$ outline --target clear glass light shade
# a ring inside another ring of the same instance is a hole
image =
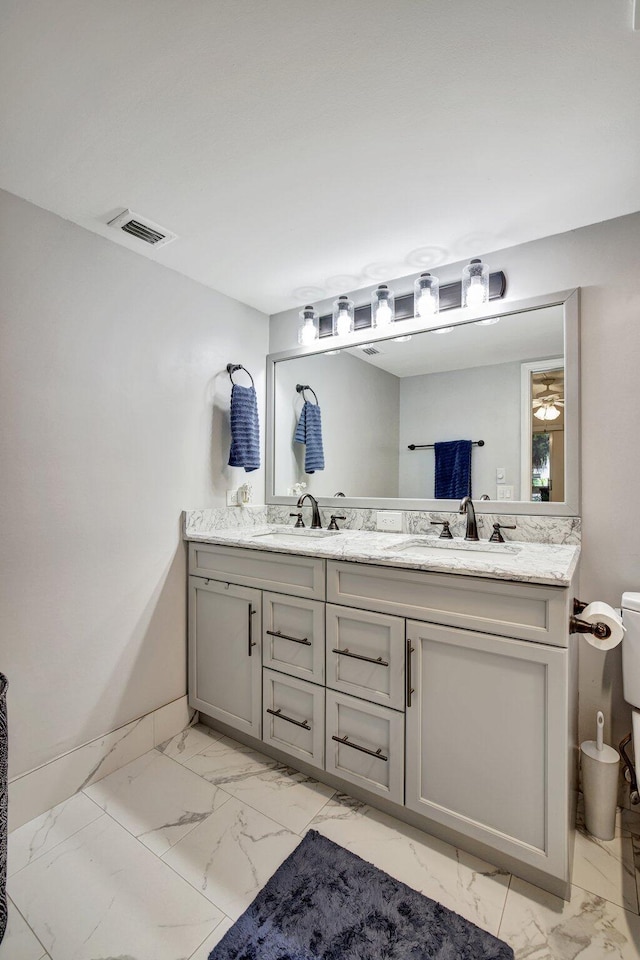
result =
[[[489,267],[479,259],[474,259],[462,269],[462,307],[476,309],[489,301]]]
[[[439,313],[439,280],[428,273],[423,273],[416,280],[414,284],[414,316],[422,318],[427,318]]]
[[[319,337],[319,320],[318,315],[312,306],[308,305],[299,312],[298,341],[300,345],[307,346],[312,345]]]
[[[534,416],[541,421],[551,421],[557,419],[561,414],[561,410],[552,403],[540,406],[534,413]]]
[[[332,332],[334,336],[342,337],[350,335],[354,332],[354,302],[345,295],[341,295],[333,304]]]
[[[394,296],[392,292],[386,284],[381,284],[372,292],[371,324],[373,328],[384,328],[389,326],[394,320],[395,313]]]

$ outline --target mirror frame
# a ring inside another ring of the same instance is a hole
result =
[[[446,326],[472,323],[484,319],[534,311],[540,308],[561,305],[564,310],[565,409],[565,500],[561,502],[511,501],[474,501],[477,513],[484,514],[558,516],[578,516],[580,509],[580,393],[579,292],[578,288],[518,301],[491,301],[483,311],[463,309],[449,310],[435,318],[437,322],[426,325],[421,317],[400,321],[402,335],[426,332]],[[362,343],[373,343],[397,337],[401,332],[397,329],[383,337],[375,336],[375,331],[366,328],[347,338],[325,337],[311,347],[303,347],[268,355],[267,359],[265,500],[266,504],[295,505],[296,497],[276,495],[274,490],[275,410],[275,387],[276,365],[283,361],[355,346]],[[457,512],[459,504],[457,500],[349,497],[350,498],[319,497],[317,502],[326,507],[356,509],[443,512]]]

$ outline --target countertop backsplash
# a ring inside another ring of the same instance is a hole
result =
[[[497,514],[477,514],[478,529],[481,539],[488,539],[496,522],[508,525],[516,523],[516,530],[504,530],[503,535],[506,542],[510,540],[533,543],[577,545],[581,544],[581,519],[576,517],[554,517],[501,515]],[[224,529],[230,529],[269,524],[294,524],[290,514],[295,509],[288,505],[250,505],[184,511],[184,535],[188,538],[190,533],[204,533]],[[439,528],[431,526],[431,521],[449,520],[454,537],[464,537],[466,518],[456,512],[420,511],[401,511],[403,515],[403,533],[439,536]],[[368,509],[341,509],[338,505],[327,508],[321,506],[320,510],[323,526],[327,528],[332,514],[345,515],[346,519],[338,523],[342,529],[376,531],[376,515],[379,511]],[[305,523],[309,524],[310,510],[302,508]]]

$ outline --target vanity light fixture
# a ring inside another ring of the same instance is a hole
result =
[[[416,280],[414,284],[414,314],[416,317],[425,318],[431,317],[439,312],[439,280],[427,272],[420,275]]]
[[[404,335],[406,336],[396,337],[398,338],[393,338],[393,342],[400,343],[408,342],[412,339],[412,335]]]
[[[429,332],[436,334],[448,334],[454,330],[453,325],[448,327],[443,327],[432,330]]]
[[[319,337],[319,318],[317,313],[311,305],[306,305],[299,313],[298,344],[305,346],[311,346]]]
[[[386,284],[380,284],[372,293],[371,324],[373,328],[384,328],[390,325],[394,320],[395,311],[394,308],[394,296],[392,292]]]
[[[333,304],[333,321],[332,332],[334,336],[344,337],[354,333],[354,302],[345,295],[341,295]]]
[[[469,264],[464,267],[462,273],[462,307],[476,309],[489,301],[489,267],[478,258],[471,260]]]
[[[484,320],[475,321],[475,325],[492,325],[497,323],[501,320],[498,316],[493,318],[489,318]]]

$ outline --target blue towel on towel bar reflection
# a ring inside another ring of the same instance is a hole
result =
[[[471,496],[471,469],[472,441],[466,440],[435,442],[435,499],[460,499],[467,495]]]
[[[229,466],[244,467],[245,472],[252,472],[260,467],[260,454],[259,423],[256,392],[254,386],[246,387],[235,383],[232,388],[230,411],[231,443],[229,459]]]
[[[305,473],[310,474],[324,469],[325,465],[323,448],[321,414],[320,406],[305,400],[294,436],[294,441],[306,444],[305,455]]]

